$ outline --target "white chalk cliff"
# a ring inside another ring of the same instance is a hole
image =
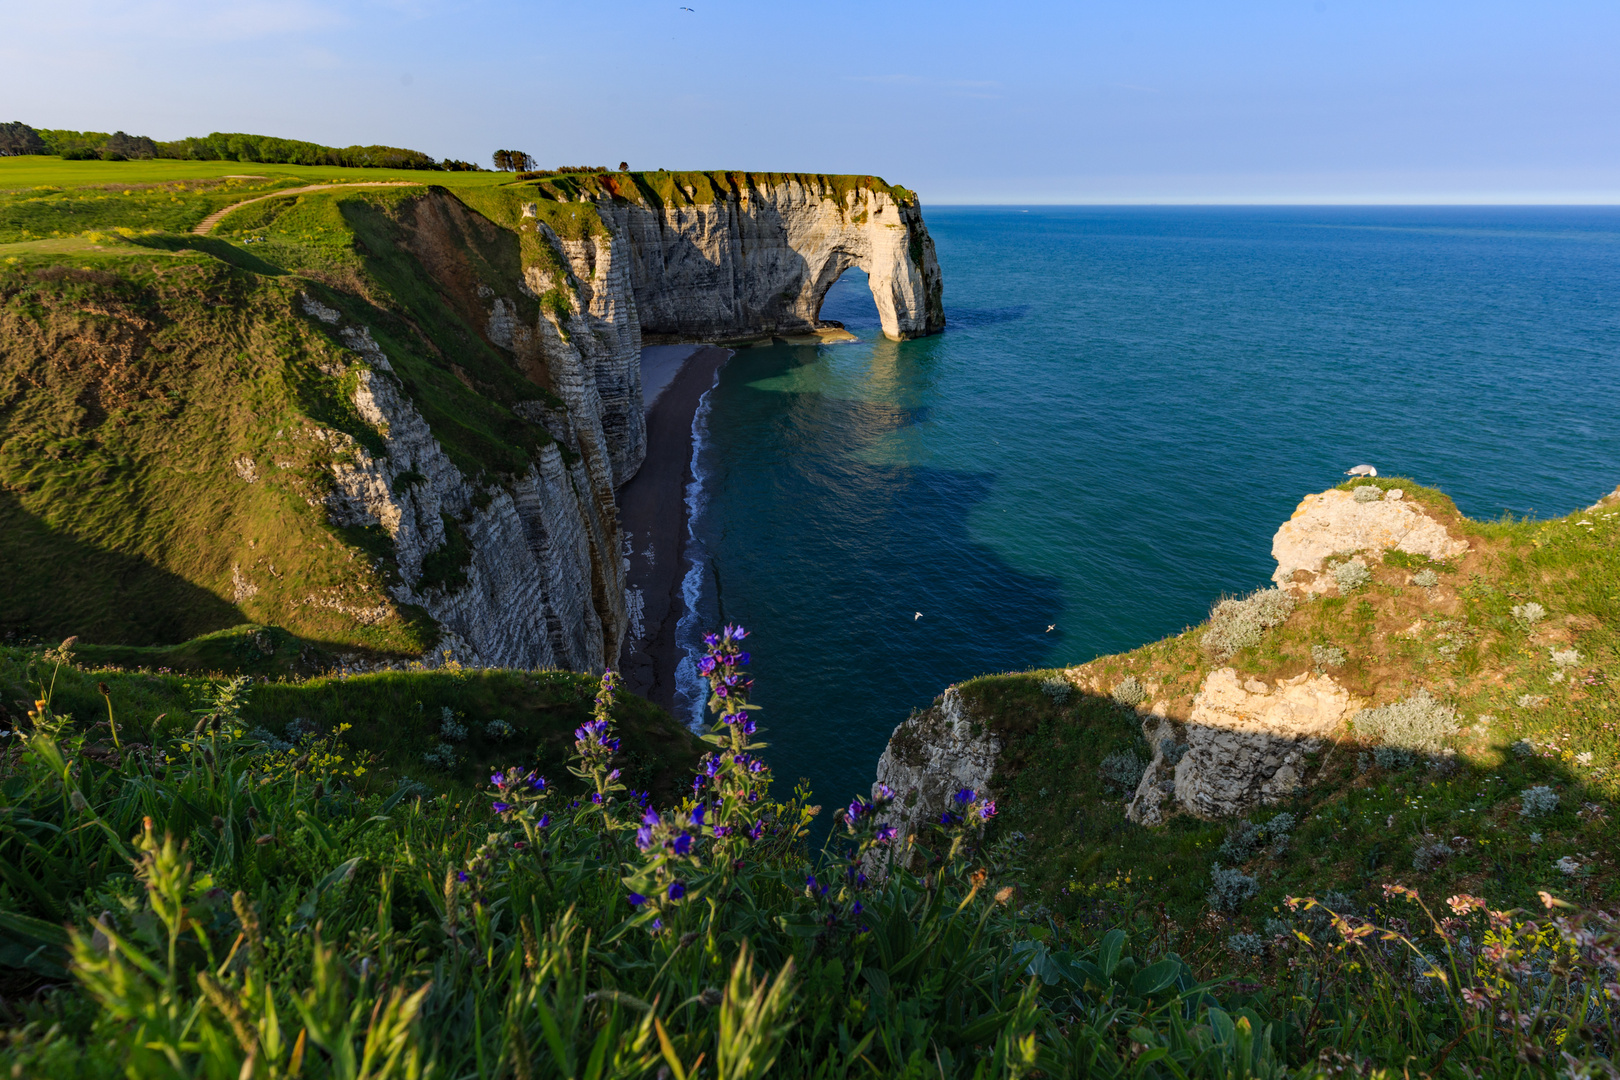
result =
[[[377,456],[340,431],[321,432],[333,450],[327,513],[335,525],[380,525],[391,537],[400,581],[390,589],[396,602],[422,607],[439,625],[443,640],[422,659],[436,664],[447,647],[462,665],[600,670],[618,656],[629,622],[624,544],[614,492],[638,470],[647,452],[640,363],[643,332],[695,341],[751,338],[816,329],[821,301],[836,278],[852,265],[867,271],[885,332],[900,339],[936,332],[944,326],[939,268],[916,201],[886,186],[813,177],[704,174],[716,178],[708,200],[632,201],[595,187],[586,199],[601,224],[561,237],[523,191],[516,219],[503,224],[518,233],[521,269],[513,279],[468,290],[451,275],[440,286],[481,310],[483,337],[552,398],[515,403],[512,412],[550,435],[521,475],[473,480],[452,462],[365,326],[344,324],[338,312],[305,295],[300,313],[325,324],[352,351],[358,375],[350,401],[387,448]],[[467,235],[493,236],[500,228],[441,191],[417,198],[404,216],[414,230],[411,249],[425,263],[449,265],[444,253]],[[424,581],[422,564],[457,538],[470,552],[456,581]],[[355,614],[362,621],[387,617],[387,605]]]

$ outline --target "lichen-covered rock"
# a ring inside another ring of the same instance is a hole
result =
[[[1307,496],[1274,536],[1273,555],[1279,565],[1272,578],[1280,586],[1304,593],[1323,593],[1336,586],[1331,575],[1324,573],[1324,561],[1334,554],[1356,551],[1374,554],[1393,549],[1438,560],[1455,557],[1468,551],[1468,542],[1452,538],[1443,525],[1430,516],[1415,501],[1386,498],[1370,502],[1358,502],[1349,491],[1333,490]],[[1312,577],[1306,581],[1295,581],[1297,571],[1308,571]]]
[[[1156,753],[1128,810],[1128,816],[1149,825],[1162,820],[1164,802],[1171,796],[1182,809],[1204,819],[1241,814],[1255,805],[1284,799],[1305,782],[1305,755],[1313,751],[1361,704],[1328,676],[1307,673],[1269,686],[1257,679],[1242,680],[1233,668],[1220,668],[1209,674],[1193,702],[1193,710],[1184,726],[1160,719],[1147,734]],[[1164,739],[1186,746],[1174,768],[1173,792],[1165,792]]]
[[[893,793],[894,801],[886,819],[899,830],[894,843],[900,851],[925,820],[936,819],[950,807],[953,794],[965,787],[981,793],[988,788],[1002,745],[985,724],[969,716],[959,691],[951,686],[936,705],[897,726],[878,763],[872,798],[878,799],[885,784]]]

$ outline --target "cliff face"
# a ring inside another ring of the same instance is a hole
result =
[[[626,245],[642,327],[649,334],[712,340],[772,333],[799,333],[817,328],[820,306],[830,286],[851,266],[866,271],[885,335],[897,339],[920,337],[943,330],[942,281],[933,246],[915,199],[903,203],[887,190],[859,187],[844,190],[811,176],[740,182],[720,188],[713,201],[673,201],[659,205],[604,199],[599,208],[615,237]]]
[[[245,203],[223,216],[209,240],[173,237],[12,260],[0,275],[0,558],[9,565],[73,567],[72,604],[62,602],[63,584],[42,571],[17,584],[0,629],[118,645],[167,645],[246,623],[281,626],[314,648],[308,665],[421,662],[598,670],[619,654],[628,623],[624,542],[614,495],[647,454],[640,362],[643,331],[697,341],[813,330],[825,290],[850,265],[867,269],[887,333],[906,338],[942,328],[939,270],[914,195],[873,178],[767,174],[582,174],[472,186],[327,189]]]

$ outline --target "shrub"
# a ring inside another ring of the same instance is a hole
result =
[[[1258,644],[1265,631],[1285,621],[1294,609],[1296,601],[1292,593],[1279,588],[1260,589],[1243,599],[1225,598],[1212,609],[1209,628],[1202,640],[1203,647],[1216,661],[1225,661],[1242,649]]]
[[[1241,908],[1242,904],[1256,895],[1259,889],[1257,880],[1235,869],[1224,869],[1217,862],[1211,870],[1212,887],[1206,897],[1211,906],[1217,910],[1229,914],[1234,914]]]
[[[1515,703],[1522,708],[1538,708],[1546,703],[1547,699],[1544,695],[1527,694],[1519,695]]]
[[[1445,860],[1453,856],[1455,852],[1449,845],[1442,841],[1437,841],[1432,843],[1421,846],[1415,851],[1412,864],[1414,870],[1421,872],[1427,872],[1442,864]]]
[[[1368,503],[1382,500],[1384,496],[1382,489],[1376,486],[1364,485],[1353,488],[1353,498],[1356,503]]]
[[[516,735],[516,729],[506,720],[499,718],[489,720],[485,727],[485,735],[489,738],[499,740],[510,739]]]
[[[1561,668],[1573,666],[1579,663],[1582,658],[1580,653],[1574,649],[1559,650],[1555,649],[1550,651],[1550,658],[1554,664]]]
[[[1241,956],[1258,957],[1264,955],[1267,947],[1267,940],[1259,934],[1241,932],[1230,935],[1227,939],[1226,944],[1227,949],[1237,955]]]
[[[1120,705],[1126,707],[1133,707],[1141,703],[1146,697],[1146,692],[1139,680],[1133,675],[1129,675],[1116,686],[1112,693],[1113,700]]]
[[[441,719],[440,734],[443,739],[452,742],[461,742],[466,740],[468,733],[466,726],[455,719],[455,714],[448,706],[441,708]]]
[[[1319,668],[1324,669],[1341,667],[1346,663],[1347,657],[1345,651],[1340,647],[1329,645],[1313,645],[1311,651],[1314,664]]]
[[[1133,751],[1127,750],[1113,753],[1104,757],[1099,767],[1099,774],[1106,785],[1122,793],[1129,793],[1136,789],[1146,768],[1146,763]]]
[[[454,746],[447,742],[441,742],[437,747],[423,754],[423,761],[430,766],[446,770],[454,769],[457,764],[457,754]]]
[[[1413,583],[1424,588],[1432,588],[1437,586],[1439,582],[1438,574],[1433,569],[1424,569],[1416,573],[1413,578]]]
[[[1533,744],[1526,740],[1520,739],[1512,743],[1509,748],[1514,755],[1522,759],[1527,759],[1535,754],[1535,749]]]
[[[1349,560],[1333,564],[1330,568],[1330,572],[1341,594],[1348,594],[1367,584],[1371,577],[1370,572],[1363,562],[1355,560]]]
[[[1042,680],[1040,686],[1043,693],[1057,706],[1062,707],[1068,702],[1072,692],[1072,685],[1067,679],[1060,676],[1053,676]]]
[[[1189,744],[1179,743],[1170,738],[1165,738],[1160,741],[1159,750],[1165,765],[1170,768],[1174,768],[1184,756],[1190,748]]]
[[[1557,807],[1559,800],[1558,796],[1549,786],[1539,785],[1527,789],[1521,792],[1521,816],[1532,818],[1542,817],[1552,813]]]
[[[1357,730],[1377,737],[1389,745],[1430,752],[1439,750],[1444,739],[1454,734],[1458,727],[1455,709],[1436,700],[1423,688],[1411,697],[1380,707],[1363,710],[1353,719]]]
[[[1378,767],[1387,771],[1399,771],[1412,767],[1416,761],[1416,756],[1408,750],[1394,746],[1382,745],[1374,749],[1373,758]]]
[[[1271,843],[1273,854],[1281,855],[1286,849],[1290,832],[1297,822],[1293,813],[1283,812],[1274,816],[1270,821],[1258,825],[1246,820],[1234,823],[1228,827],[1227,835],[1219,851],[1220,856],[1238,863],[1247,861],[1265,843]]]
[[[1546,608],[1534,601],[1516,605],[1511,608],[1511,615],[1527,629],[1546,617],[1547,613]]]

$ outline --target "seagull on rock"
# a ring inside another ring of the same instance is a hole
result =
[[[1360,477],[1375,477],[1379,474],[1374,466],[1367,464],[1360,464],[1346,471],[1345,475]]]

